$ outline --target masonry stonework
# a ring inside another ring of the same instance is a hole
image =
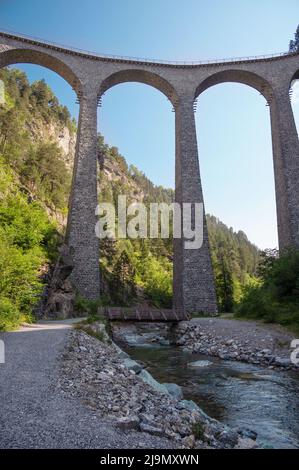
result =
[[[97,161],[96,157],[97,101],[109,88],[124,82],[141,82],[154,87],[160,91],[172,102],[176,115],[176,170],[175,193],[177,202],[203,202],[193,108],[193,101],[209,87],[225,82],[237,82],[253,87],[263,95],[270,108],[279,243],[281,249],[288,246],[299,246],[299,142],[288,93],[292,80],[299,77],[299,54],[283,54],[276,57],[252,58],[245,60],[238,59],[212,63],[174,63],[101,56],[18,35],[0,32],[0,67],[21,63],[30,63],[44,66],[61,75],[77,93],[80,105],[75,161],[69,207],[69,214],[66,240],[73,259],[73,283],[84,296],[91,299],[99,298],[99,252],[98,241],[95,235],[95,210],[97,203]],[[189,312],[200,311],[214,313],[217,309],[207,230],[204,222],[204,243],[199,250],[184,249],[184,239],[174,239],[174,307]]]
[[[209,313],[213,313],[217,312],[217,306],[207,230],[205,214],[204,216],[203,235],[203,243],[201,247],[197,249],[186,249],[184,246],[185,241],[183,237],[177,240],[174,246],[174,305],[178,308],[182,308],[188,312],[193,312],[200,311]],[[195,123],[193,105],[194,100],[192,95],[184,95],[180,97],[179,103],[176,107],[176,122],[175,126],[176,136],[176,174],[175,178],[176,182],[175,191],[176,202],[182,203],[203,203],[203,199],[199,166]]]
[[[98,239],[95,235],[95,228],[96,222],[95,209],[97,205],[97,154],[96,150],[97,142],[97,94],[89,90],[84,91],[81,98],[78,128],[78,134],[69,207],[66,241],[72,257],[74,268],[71,275],[74,285],[79,287],[80,294],[90,299],[98,299],[100,294],[99,289],[100,284],[99,269],[99,243]]]

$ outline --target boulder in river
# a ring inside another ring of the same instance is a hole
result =
[[[133,359],[126,357],[128,358],[124,358],[123,361],[122,361],[125,366],[126,367],[130,370],[137,374],[141,372],[143,368],[143,366],[134,360],[131,360]]]
[[[151,386],[156,390],[162,393],[168,394],[168,391],[166,387],[162,384],[155,380],[149,372],[144,369],[137,375],[142,379],[142,380]]]
[[[205,367],[209,366],[213,364],[213,362],[208,360],[199,360],[187,364],[189,368],[190,367],[195,367],[193,368],[200,367]]]
[[[179,400],[180,400],[183,398],[183,394],[182,387],[174,383],[164,383],[161,385],[164,385],[170,395]]]

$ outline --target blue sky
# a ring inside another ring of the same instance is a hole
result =
[[[285,51],[299,21],[299,0],[184,0],[87,0],[83,1],[73,0],[0,0],[0,28],[6,29],[101,53],[174,60],[196,60],[264,54]],[[196,117],[200,164],[206,209],[237,230],[244,230],[250,239],[260,247],[277,246],[276,219],[269,111],[264,99],[254,90],[243,85],[233,84],[223,84],[209,89],[201,95],[198,103]],[[111,145],[116,145],[129,162],[138,166],[154,183],[169,186],[174,185],[174,115],[171,111],[171,105],[162,94],[148,86],[134,83],[118,85],[107,92],[98,114],[99,129]],[[67,105],[74,116],[78,113],[75,97],[68,84],[55,74],[39,67],[25,65],[24,68],[32,81],[44,77],[63,103]],[[299,124],[299,92],[293,108]]]

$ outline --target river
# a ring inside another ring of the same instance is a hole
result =
[[[299,448],[299,377],[297,372],[287,371],[278,371],[249,364],[235,361],[226,361],[213,357],[185,352],[180,348],[172,345],[164,334],[160,338],[157,326],[143,325],[136,328],[134,334],[130,333],[122,335],[125,340],[121,345],[132,358],[143,363],[156,380],[160,382],[176,383],[182,387],[185,399],[192,399],[210,416],[232,427],[249,428],[257,433],[257,441],[262,447],[283,448]],[[196,368],[189,365],[194,361],[202,361]]]

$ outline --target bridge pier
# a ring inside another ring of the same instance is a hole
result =
[[[174,299],[174,308],[182,308],[188,313],[196,312],[217,313],[217,305],[213,273],[211,261],[208,237],[205,214],[203,214],[203,243],[200,248],[192,249],[186,249],[184,237],[174,239],[174,281],[173,285]],[[203,203],[203,199],[199,167],[195,120],[193,106],[194,97],[189,96],[181,96],[176,108],[175,126],[176,140],[175,188],[176,202],[180,203],[181,208],[183,203]]]
[[[271,126],[274,168],[277,215],[278,237],[280,250],[289,246],[295,246],[299,247],[299,141],[290,100],[288,88],[274,89],[274,95],[270,103]]]
[[[97,299],[99,295],[100,282],[99,277],[99,241],[95,234],[95,228],[96,220],[95,211],[97,204],[97,155],[96,151],[97,141],[97,94],[92,92],[83,90],[82,96],[80,100],[80,108],[75,157],[71,192],[69,204],[69,209],[68,224],[66,238],[66,242],[69,248],[74,268],[71,275],[72,281],[82,296],[91,299]]]

